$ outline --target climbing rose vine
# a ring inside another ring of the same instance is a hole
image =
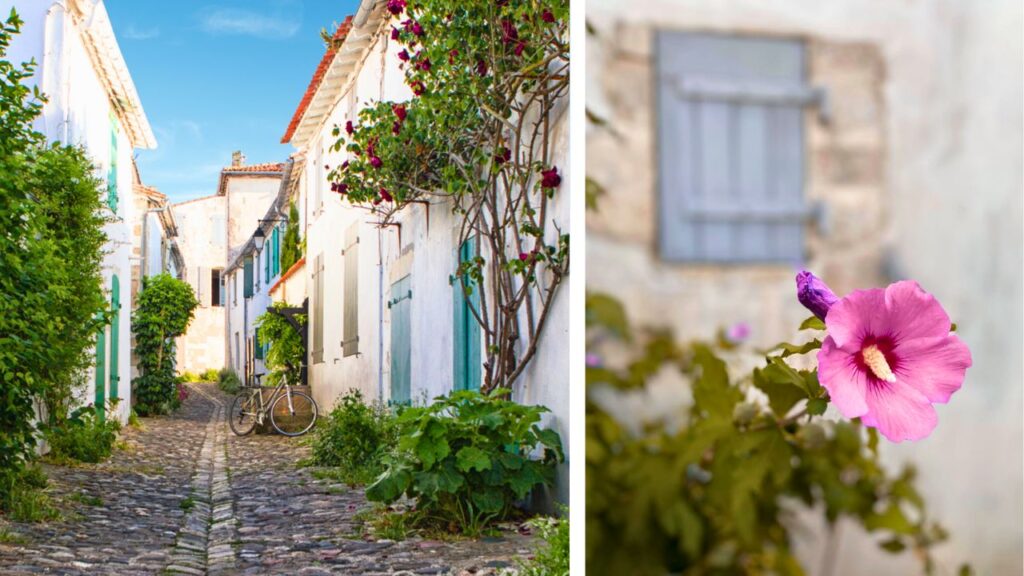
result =
[[[457,216],[459,247],[468,242],[474,252],[453,270],[452,283],[466,296],[472,316],[481,327],[484,341],[483,389],[511,388],[535,353],[556,293],[569,269],[569,235],[562,233],[553,214],[552,201],[563,189],[562,169],[554,163],[554,128],[566,107],[569,81],[568,4],[565,0],[473,2],[453,0],[425,0],[413,3],[391,0],[385,5],[393,17],[385,41],[400,43],[397,58],[413,96],[406,102],[377,102],[336,128],[334,151],[347,151],[347,160],[330,170],[331,189],[355,205],[370,209],[382,227],[400,222],[402,211],[421,204],[445,206]]]
[[[140,375],[132,380],[136,412],[143,415],[167,413],[177,408],[181,401],[178,394],[174,363],[175,349],[175,338],[184,334],[193,317],[198,302],[190,285],[165,273],[143,279],[142,288],[137,295],[136,308],[132,315],[132,327]]]

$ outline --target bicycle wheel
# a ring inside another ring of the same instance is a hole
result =
[[[308,395],[302,392],[292,391],[290,395],[291,402],[287,393],[283,394],[276,399],[271,409],[270,415],[273,427],[280,433],[287,436],[298,436],[306,433],[311,429],[317,418],[318,408],[314,400]]]
[[[256,426],[260,408],[258,394],[261,392],[258,389],[241,392],[235,397],[232,403],[230,411],[228,414],[229,424],[233,432],[239,436],[244,436],[251,433]]]

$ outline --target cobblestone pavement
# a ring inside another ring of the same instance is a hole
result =
[[[11,543],[0,540],[0,574],[20,575],[35,574],[224,574],[479,575],[496,574],[516,565],[515,558],[530,555],[535,543],[511,529],[495,537],[445,542],[412,538],[398,542],[361,537],[357,514],[371,509],[362,492],[315,476],[313,469],[295,467],[310,451],[302,440],[273,435],[234,436],[222,420],[227,400],[213,385],[199,384],[178,413],[170,417],[145,418],[143,430],[128,429],[122,436],[128,449],[116,451],[107,463],[75,467],[43,466],[51,480],[50,491],[67,513],[62,521],[38,524],[14,524],[0,519],[0,534],[17,534]]]

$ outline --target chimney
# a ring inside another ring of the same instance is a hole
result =
[[[244,155],[241,151],[234,151],[232,154],[232,160],[231,167],[239,167],[244,165],[246,159]]]

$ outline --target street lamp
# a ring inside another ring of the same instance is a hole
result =
[[[278,218],[273,218],[269,219],[259,219],[257,229],[253,236],[255,247],[257,254],[261,252],[266,240],[266,234],[263,229],[263,224],[268,222],[279,223],[288,221],[286,219]]]

